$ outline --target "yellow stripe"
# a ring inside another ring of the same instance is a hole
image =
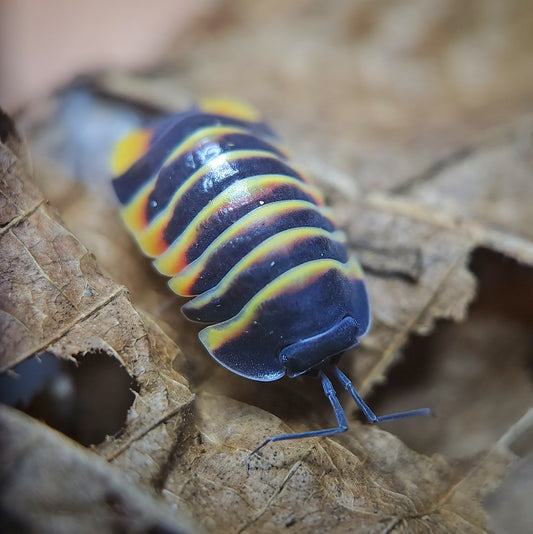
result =
[[[213,299],[223,296],[240,274],[252,266],[261,262],[273,255],[290,247],[291,245],[308,238],[319,237],[327,238],[342,244],[346,244],[346,235],[341,231],[330,232],[321,228],[307,227],[301,227],[283,231],[270,237],[255,248],[237,263],[225,276],[218,285],[195,298],[189,305],[196,309],[200,308],[208,303]],[[173,278],[168,282],[171,289],[176,292],[173,286]]]
[[[217,136],[229,133],[245,133],[245,130],[241,128],[210,126],[198,130],[189,136],[171,152],[163,162],[159,168],[135,195],[129,203],[122,208],[122,217],[127,227],[136,235],[142,231],[146,226],[142,212],[145,207],[146,201],[153,189],[159,174],[164,168],[177,159],[183,154],[193,148],[195,144],[207,137],[216,138]],[[123,143],[124,147],[120,148],[121,152],[127,150],[128,143],[132,143],[127,138],[118,143]],[[118,145],[115,155],[117,160],[125,156],[118,156],[119,148]]]
[[[252,122],[258,122],[262,119],[260,113],[254,108],[240,101],[224,97],[203,98],[199,103],[199,107],[203,112],[217,114],[231,117],[240,120]]]
[[[298,266],[281,275],[257,293],[235,317],[221,323],[206,328],[199,332],[199,337],[210,353],[216,352],[219,348],[232,339],[239,336],[257,317],[259,308],[269,301],[284,293],[296,292],[307,286],[314,280],[328,271],[333,269],[350,279],[358,279],[357,273],[361,269],[351,258],[348,263],[343,264],[335,260],[329,259],[325,260],[315,260]]]
[[[270,157],[274,159],[280,159],[271,152],[258,150],[238,150],[232,152],[224,153],[210,161],[193,174],[176,190],[169,203],[150,223],[148,227],[138,236],[138,242],[141,248],[146,255],[153,257],[164,252],[160,249],[161,237],[173,214],[175,206],[179,202],[180,198],[184,195],[208,173],[214,170],[219,174],[221,178],[235,174],[235,170],[230,163],[244,158],[259,157]]]
[[[186,266],[185,257],[187,251],[197,239],[202,230],[209,224],[209,219],[224,208],[231,209],[239,208],[244,203],[249,200],[254,200],[260,192],[269,190],[276,186],[285,185],[292,186],[309,195],[318,203],[323,203],[319,191],[313,187],[309,186],[294,178],[281,175],[261,175],[257,177],[247,178],[234,183],[228,188],[217,196],[213,201],[203,208],[189,224],[184,231],[157,260],[157,268],[168,276],[173,276]]]
[[[164,170],[164,168],[188,151],[192,150],[197,143],[207,138],[215,140],[217,137],[228,134],[241,133],[245,134],[248,133],[245,129],[236,127],[231,127],[209,126],[198,130],[192,134],[184,141],[176,147],[150,179],[135,195],[131,201],[123,207],[122,213],[122,217],[127,227],[135,234],[140,233],[146,226],[144,215],[141,211],[145,208],[145,204],[156,183],[158,174]]]
[[[192,148],[203,139],[208,138],[214,139],[218,136],[230,133],[247,133],[243,128],[210,126],[198,130],[192,134],[169,154],[161,166],[146,185],[139,192],[129,204],[123,208],[123,219],[128,227],[133,233],[137,234],[146,228],[146,224],[142,224],[143,219],[141,211],[145,204],[157,181],[157,176],[170,164]]]
[[[351,255],[348,261],[351,265],[350,270],[351,274],[356,278],[354,279],[363,280],[364,277],[364,273],[362,268],[359,262],[356,257],[356,256]]]
[[[154,177],[141,188],[136,194],[121,210],[121,216],[126,226],[136,237],[147,226],[146,215],[146,202],[153,188],[156,178]]]
[[[270,203],[255,209],[237,221],[212,242],[199,258],[194,261],[185,268],[170,281],[172,289],[178,294],[188,294],[182,292],[187,290],[205,268],[205,266],[218,249],[231,240],[240,234],[244,233],[250,226],[257,222],[263,222],[268,225],[268,220],[284,214],[300,210],[312,210],[316,211],[333,222],[331,218],[331,210],[325,207],[318,207],[310,202],[298,200],[291,200],[289,201],[281,201]],[[158,259],[153,263],[157,270],[163,274],[168,274],[162,268]]]
[[[152,130],[142,129],[140,130],[135,130],[119,141],[116,144],[111,157],[111,167],[112,173],[116,176],[123,174],[127,170],[148,150],[152,134]]]
[[[199,129],[187,136],[185,140],[176,147],[167,157],[162,166],[166,166],[177,159],[186,152],[191,150],[195,145],[203,140],[208,140],[213,141],[220,136],[228,134],[241,133],[249,133],[246,129],[238,127],[224,126],[206,126]]]

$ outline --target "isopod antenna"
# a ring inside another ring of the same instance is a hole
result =
[[[250,455],[253,455],[270,442],[285,440],[315,437],[324,437],[344,432],[348,429],[348,425],[345,414],[336,395],[334,388],[330,380],[322,370],[320,370],[319,375],[321,379],[324,392],[331,404],[334,410],[338,425],[338,427],[313,431],[304,432],[300,433],[284,434],[279,435],[268,438],[257,447]]]
[[[343,373],[335,366],[331,366],[336,378],[350,394],[360,408],[367,419],[372,423],[376,423],[398,419],[426,415],[430,415],[431,411],[427,408],[418,409],[390,414],[381,416],[377,416],[364,401],[357,392],[355,388],[347,376]]]
[[[325,437],[344,432],[348,429],[348,425],[344,411],[336,395],[336,393],[331,381],[324,371],[320,370],[319,374],[324,392],[332,406],[338,423],[338,427],[320,430],[299,433],[283,434],[268,438],[252,451],[251,455],[255,454],[268,443],[277,441],[315,437]],[[350,394],[371,424],[403,418],[428,415],[432,412],[427,408],[418,409],[381,416],[377,416],[364,401],[359,395],[350,380],[334,364],[330,368],[337,379]]]

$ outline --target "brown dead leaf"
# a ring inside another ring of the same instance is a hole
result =
[[[143,319],[130,304],[126,289],[101,273],[94,258],[64,226],[56,213],[44,200],[15,153],[2,143],[0,147],[1,174],[0,179],[1,193],[9,209],[3,213],[11,215],[4,223],[0,234],[1,270],[0,300],[2,309],[0,319],[2,342],[0,346],[0,367],[3,371],[15,368],[18,363],[34,355],[45,351],[65,360],[99,350],[118,360],[135,379],[139,387],[139,392],[130,410],[127,423],[121,437],[100,446],[101,453],[119,465],[128,457],[135,456],[135,462],[130,462],[129,476],[137,482],[152,485],[156,483],[174,445],[176,436],[188,431],[184,421],[189,420],[192,395],[185,379],[176,373],[171,365],[179,350],[150,320]],[[142,463],[146,466],[142,471],[135,466]],[[52,479],[48,481],[53,486],[56,482]]]
[[[18,532],[61,533],[128,532],[132,533],[155,532],[164,532],[180,534],[199,532],[184,519],[176,520],[175,514],[148,492],[134,486],[120,470],[111,467],[97,455],[83,448],[61,435],[19,412],[0,405],[0,478],[2,485],[0,492],[0,528],[4,533]]]
[[[177,506],[184,501],[192,504],[196,519],[203,522],[209,530],[229,532],[278,532],[289,526],[304,532],[424,532],[429,531],[484,532],[485,514],[479,503],[499,482],[506,467],[515,457],[508,447],[533,424],[533,412],[529,413],[487,453],[480,456],[476,461],[451,464],[438,455],[431,458],[410,451],[398,439],[383,431],[363,425],[341,438],[344,447],[331,440],[279,444],[263,452],[259,458],[249,456],[249,452],[255,445],[256,434],[273,435],[287,430],[277,419],[258,417],[258,411],[225,398],[203,393],[198,400],[199,421],[202,439],[183,455],[170,472],[164,493],[167,500]],[[233,512],[220,518],[220,506]]]
[[[179,303],[133,245],[120,223],[108,186],[95,190],[104,155],[80,134],[79,124],[94,126],[94,117],[114,111],[102,94],[157,110],[180,108],[199,95],[222,93],[246,99],[263,111],[328,195],[353,247],[368,268],[367,279],[373,302],[374,327],[362,346],[342,359],[365,396],[389,375],[392,364],[413,333],[428,334],[439,320],[463,321],[477,288],[469,263],[473,251],[483,247],[533,265],[531,222],[532,123],[529,118],[531,81],[530,36],[523,29],[532,15],[525,2],[509,2],[501,16],[488,3],[443,1],[437,11],[420,0],[412,10],[395,3],[339,1],[334,10],[325,2],[274,3],[266,9],[259,4],[220,2],[220,9],[196,24],[168,56],[166,66],[148,76],[111,73],[92,81],[92,87],[67,90],[55,102],[60,111],[29,132],[37,162],[37,180],[71,231],[66,230],[22,169],[13,174],[17,162],[10,150],[3,190],[9,217],[0,242],[17,262],[16,270],[4,261],[7,284],[1,301],[11,300],[6,322],[12,331],[5,370],[40,349],[65,358],[96,349],[120,360],[140,387],[121,436],[97,445],[96,450],[137,485],[156,488],[173,508],[211,532],[278,532],[286,528],[304,532],[485,532],[486,516],[480,501],[495,487],[515,458],[508,448],[532,425],[530,414],[494,445],[495,438],[529,407],[530,392],[524,386],[508,414],[499,409],[497,423],[489,418],[492,406],[504,406],[515,377],[522,373],[521,387],[531,381],[516,360],[459,345],[472,328],[479,337],[492,323],[483,319],[455,336],[454,352],[464,351],[494,378],[489,392],[468,387],[468,364],[462,370],[466,380],[438,387],[440,370],[446,379],[445,356],[428,358],[432,374],[415,369],[401,387],[406,392],[423,389],[429,374],[428,403],[438,414],[442,396],[455,396],[453,409],[442,418],[393,423],[386,428],[409,427],[409,441],[416,450],[445,450],[461,460],[418,454],[384,431],[352,422],[350,431],[336,440],[305,440],[266,447],[257,458],[248,454],[264,437],[285,431],[324,427],[331,424],[330,410],[316,383],[306,378],[261,385],[238,377],[217,366],[199,347],[196,328],[178,314]],[[486,30],[502,36],[498,53],[486,45]],[[188,377],[198,395],[195,403],[183,377]],[[85,110],[72,106],[81,90]],[[131,290],[133,306],[121,284]],[[395,404],[394,410],[419,406]],[[97,263],[77,240],[95,254]]]

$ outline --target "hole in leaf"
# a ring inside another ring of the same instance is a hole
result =
[[[128,409],[134,401],[134,395],[131,389],[135,387],[133,380],[122,366],[113,358],[102,352],[94,352],[76,356],[76,362],[61,360],[47,353],[23,361],[11,371],[0,376],[0,402],[10,405],[23,411],[34,418],[41,420],[85,446],[103,441],[107,435],[117,435],[124,425]]]
[[[470,268],[478,280],[478,293],[464,322],[440,321],[430,336],[413,336],[405,350],[403,360],[391,370],[386,384],[375,392],[368,402],[379,415],[403,409],[430,407],[435,417],[403,420],[381,425],[396,434],[412,449],[427,453],[440,452],[452,457],[465,457],[487,449],[497,441],[527,410],[533,403],[533,279],[533,270],[505,256],[484,248],[479,248],[472,254]]]

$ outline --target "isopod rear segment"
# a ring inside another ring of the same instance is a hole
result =
[[[215,360],[234,373],[255,381],[269,381],[306,374],[318,375],[337,418],[338,426],[330,429],[275,436],[267,439],[256,450],[271,441],[332,435],[347,430],[347,422],[330,379],[338,381],[350,394],[371,422],[428,414],[427,408],[377,417],[364,402],[349,380],[336,366],[339,356],[357,343],[369,330],[371,322],[369,299],[361,268],[355,258],[349,255],[344,234],[336,229],[331,211],[325,207],[323,197],[289,161],[288,155],[271,129],[252,108],[229,100],[209,100],[187,111],[164,118],[144,129],[133,132],[117,144],[112,163],[115,193],[122,206],[122,218],[144,253],[152,259],[158,272],[170,277],[169,287],[180,296],[193,297],[181,308],[187,319],[208,324],[199,334],[200,341]]]

